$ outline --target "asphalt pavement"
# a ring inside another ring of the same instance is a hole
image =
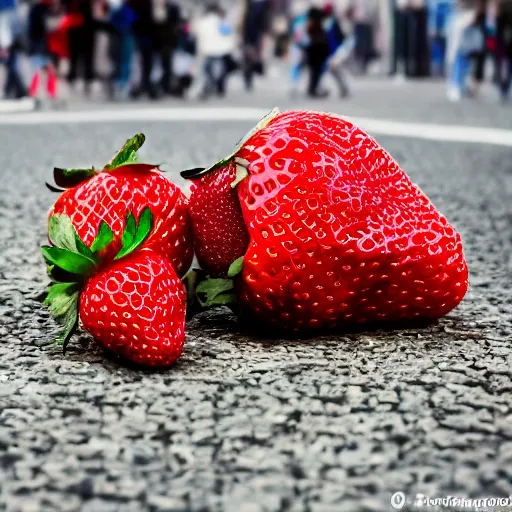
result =
[[[141,130],[148,136],[143,155],[159,163],[179,182],[178,171],[219,160],[252,125],[248,122],[110,122],[0,126],[0,510],[8,512],[364,512],[389,512],[391,495],[402,491],[410,501],[419,493],[430,497],[457,496],[464,498],[504,497],[512,494],[512,147],[432,141],[386,136],[376,137],[461,233],[470,272],[470,291],[460,307],[438,322],[427,327],[331,334],[304,341],[266,340],[245,331],[226,308],[201,314],[189,321],[183,358],[169,371],[153,373],[126,368],[104,354],[86,334],[74,339],[66,356],[51,342],[58,329],[40,302],[48,281],[38,247],[45,242],[45,216],[55,196],[43,187],[54,166],[100,165],[128,137]],[[446,104],[440,86],[418,84],[422,93],[419,100],[409,84],[402,89],[370,86],[345,103],[333,98],[316,104],[272,96],[269,90],[245,102],[270,107],[278,104],[390,119],[512,128],[512,111],[487,98],[474,103]]]

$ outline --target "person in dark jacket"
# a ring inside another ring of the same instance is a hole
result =
[[[132,91],[132,97],[137,98],[142,95],[147,94],[151,99],[156,99],[158,95],[156,89],[153,85],[151,79],[151,75],[153,67],[153,23],[152,2],[149,0],[132,0],[131,4],[136,14],[136,20],[133,27],[136,44],[140,57],[141,65],[141,75],[140,82]]]
[[[160,65],[162,69],[162,74],[161,78],[156,86],[158,91],[167,94],[173,93],[174,79],[172,68],[172,58],[178,44],[181,14],[179,6],[172,2],[167,2],[163,0],[153,0],[153,46],[154,56],[160,61]],[[156,12],[156,2],[161,1],[160,10],[161,12],[160,16],[155,16]]]
[[[92,83],[96,76],[94,65],[95,46],[96,36],[96,24],[93,15],[91,0],[66,0],[67,12],[73,15],[80,15],[83,20],[81,24],[70,29],[68,35],[68,40],[70,59],[70,68],[68,76],[68,80],[72,85],[80,76],[85,80],[85,90],[86,94],[90,93]]]
[[[262,55],[261,56],[263,39],[268,21],[270,6],[269,0],[245,0],[245,6],[243,22],[243,43],[244,47],[243,56],[243,72],[246,89],[251,90],[253,86],[254,74],[263,74],[264,70]]]
[[[181,15],[179,6],[173,2],[165,0],[132,0],[132,5],[136,13],[137,18],[133,28],[141,60],[141,80],[131,93],[135,98],[146,93],[152,99],[158,98],[161,93],[168,94],[172,93],[174,79],[172,71],[172,57],[178,43],[180,22]],[[155,60],[158,60],[162,71],[160,79],[154,82],[152,78]]]
[[[323,97],[327,95],[327,92],[321,92],[318,90],[320,79],[330,53],[329,41],[323,25],[324,17],[324,13],[322,9],[315,8],[311,8],[308,14],[308,22],[307,26],[308,42],[306,50],[306,58],[309,71],[309,80],[308,95],[311,97]]]
[[[512,83],[512,4],[503,2],[499,8],[496,25],[496,46],[498,67],[499,79],[499,85],[501,97],[503,101],[508,100]]]
[[[476,95],[484,79],[486,56],[487,58],[486,44],[489,34],[487,23],[487,14],[488,4],[487,0],[478,0],[476,7],[475,20],[474,25],[475,29],[481,32],[483,42],[482,47],[473,52],[471,56],[473,63],[473,69],[472,78],[473,82],[471,90],[471,95]]]

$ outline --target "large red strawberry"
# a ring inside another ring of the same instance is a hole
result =
[[[245,255],[237,261],[223,261],[223,269],[231,264],[230,276],[242,270],[235,280],[235,289],[227,280],[215,279],[201,283],[197,290],[204,304],[229,303],[235,294],[243,314],[274,327],[295,330],[332,327],[353,323],[441,317],[457,306],[467,292],[468,276],[460,236],[418,187],[414,185],[389,154],[364,132],[338,116],[314,112],[286,112],[281,114],[273,113],[242,141],[232,155],[209,169],[182,173],[186,177],[195,179],[196,186],[190,198],[191,208],[198,212],[209,190],[208,208],[228,181],[234,181],[238,194],[231,200],[239,205],[250,242],[246,248],[239,244],[231,252],[242,251]],[[223,230],[219,225],[219,215],[215,221],[215,231],[229,233],[230,224],[242,222],[240,217],[233,219],[237,207],[232,203]],[[211,227],[204,223],[194,225],[195,236],[201,238],[205,248]],[[202,260],[207,269],[214,263],[219,267],[218,254],[202,252]],[[210,173],[222,173],[223,184],[204,176]]]
[[[64,214],[70,217],[79,235],[85,244],[91,244],[95,237],[101,221],[105,221],[111,228],[114,234],[114,239],[103,259],[110,260],[121,247],[121,235],[125,227],[126,212],[131,211],[137,218],[145,206],[150,206],[154,216],[154,229],[146,241],[144,246],[171,260],[178,275],[183,275],[189,268],[193,257],[192,234],[186,198],[179,188],[154,165],[136,163],[135,154],[144,141],[144,136],[139,134],[127,142],[123,148],[100,173],[92,169],[54,169],[54,175],[57,186],[70,187],[61,194],[50,211],[50,216]]]
[[[49,267],[50,276],[62,280],[51,285],[46,301],[53,316],[64,324],[64,330],[60,338],[65,348],[80,322],[83,328],[91,333],[100,344],[123,358],[147,367],[161,367],[170,365],[181,355],[184,341],[186,295],[183,284],[176,274],[171,261],[152,249],[142,248],[150,233],[153,220],[150,208],[144,208],[137,222],[130,211],[126,223],[127,227],[122,236],[122,246],[113,261],[106,261],[101,257],[113,240],[113,232],[103,220],[96,237],[90,247],[81,240],[73,226],[70,218],[64,215],[55,216],[50,219],[50,237],[56,245],[43,247],[43,255]]]

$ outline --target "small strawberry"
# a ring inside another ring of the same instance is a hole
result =
[[[468,289],[467,272],[460,236],[395,162],[372,138],[349,122],[337,116],[313,112],[274,112],[266,118],[240,143],[232,155],[208,169],[185,172],[182,176],[196,180],[189,202],[193,211],[199,212],[204,202],[212,211],[225,197],[217,193],[230,183],[237,191],[224,215],[219,214],[211,224],[194,222],[194,232],[203,247],[215,249],[219,244],[208,244],[210,233],[229,233],[231,225],[244,224],[249,241],[247,247],[237,241],[235,254],[244,251],[244,256],[234,261],[226,260],[226,253],[202,252],[201,258],[205,268],[228,268],[228,276],[235,277],[235,283],[216,278],[200,283],[197,292],[204,305],[228,304],[236,297],[241,313],[257,322],[290,330],[333,327],[347,324],[441,317],[458,305]],[[217,172],[222,183],[206,175]],[[239,204],[242,214],[236,213]]]
[[[127,360],[149,367],[165,367],[176,361],[183,351],[186,297],[183,284],[176,274],[171,261],[152,249],[144,248],[153,226],[153,217],[150,209],[146,206],[137,221],[130,211],[127,217],[120,250],[112,261],[105,261],[102,255],[108,253],[115,236],[105,221],[101,221],[97,235],[90,246],[86,245],[75,229],[70,218],[64,215],[55,215],[50,218],[50,228],[49,237],[56,245],[42,247],[44,257],[49,267],[49,274],[56,280],[63,281],[52,284],[45,302],[54,317],[64,324],[64,330],[59,338],[65,349],[80,320],[83,328],[91,333],[98,343]]]
[[[182,275],[189,269],[193,256],[192,233],[186,197],[177,186],[162,173],[157,166],[137,163],[136,152],[145,140],[144,135],[138,134],[127,142],[110,163],[100,172],[92,169],[54,169],[55,184],[68,189],[64,191],[50,187],[63,192],[50,211],[50,216],[63,214],[69,216],[81,239],[88,245],[93,242],[101,221],[105,221],[112,229],[114,236],[112,243],[105,249],[104,260],[111,260],[121,246],[121,237],[127,212],[131,211],[135,216],[139,216],[144,207],[150,206],[154,217],[154,229],[143,246],[152,249],[166,258],[170,258],[178,275]]]
[[[175,272],[171,263],[152,250],[143,249],[106,267],[88,280],[80,297],[80,316],[83,326],[101,345],[126,359],[145,366],[154,367],[168,366],[179,358],[183,348],[185,332],[185,314],[186,298],[183,286]]]
[[[243,142],[247,140],[266,124],[273,112],[265,118],[238,143],[237,150],[228,157],[208,169],[200,168],[191,169],[180,173],[183,177],[191,180],[189,210],[193,227],[195,252],[202,269],[215,278],[226,277],[231,264],[246,253],[249,242],[249,234],[244,220],[236,186],[247,176],[246,161],[236,157],[238,150],[243,146]]]
[[[195,253],[202,268],[213,276],[226,276],[231,263],[245,253],[249,241],[249,237],[243,219],[236,189],[231,187],[231,183],[235,180],[236,172],[233,166],[227,166],[214,173],[208,173],[200,177],[191,187],[191,196],[194,200],[188,205],[193,227]]]

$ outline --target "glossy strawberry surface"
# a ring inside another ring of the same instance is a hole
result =
[[[126,359],[138,364],[150,367],[163,367],[171,364],[178,359],[182,352],[185,332],[185,316],[186,298],[182,282],[177,276],[170,262],[152,250],[145,249],[136,252],[109,265],[88,280],[80,297],[79,312],[82,325],[101,345]]]
[[[190,214],[193,226],[195,252],[201,267],[211,275],[217,277],[226,275],[231,263],[245,253],[250,239],[242,217],[240,205],[236,189],[231,186],[236,176],[235,165],[229,165],[213,173],[208,173],[193,181],[191,189],[190,206]]]
[[[96,236],[101,220],[105,221],[111,228],[114,234],[114,243],[110,245],[104,257],[106,262],[114,256],[121,246],[121,235],[125,226],[127,212],[131,211],[137,219],[144,207],[149,206],[153,212],[154,220],[153,231],[143,246],[152,249],[171,260],[178,275],[182,275],[189,269],[193,255],[193,247],[191,225],[187,207],[187,199],[178,187],[173,183],[157,168],[151,165],[141,164],[130,164],[111,170],[101,172],[78,185],[63,192],[51,209],[50,214],[65,214],[70,217],[79,235],[86,245],[90,245]]]
[[[310,112],[281,114],[246,142],[238,155],[249,162],[249,177],[240,184],[238,190],[244,217],[251,239],[245,259],[240,287],[241,306],[263,320],[293,328],[328,327],[342,323],[441,317],[454,308],[467,292],[468,276],[460,236],[418,187],[414,185],[389,154],[370,137],[350,123],[336,116]]]
[[[236,283],[240,308],[244,315],[260,323],[291,330],[333,327],[346,324],[442,317],[458,305],[468,289],[468,273],[459,234],[383,148],[364,132],[340,117],[316,112],[286,112],[278,115],[244,142],[234,156],[247,163],[248,177],[238,185],[238,195],[250,243],[244,257],[242,272]]]

